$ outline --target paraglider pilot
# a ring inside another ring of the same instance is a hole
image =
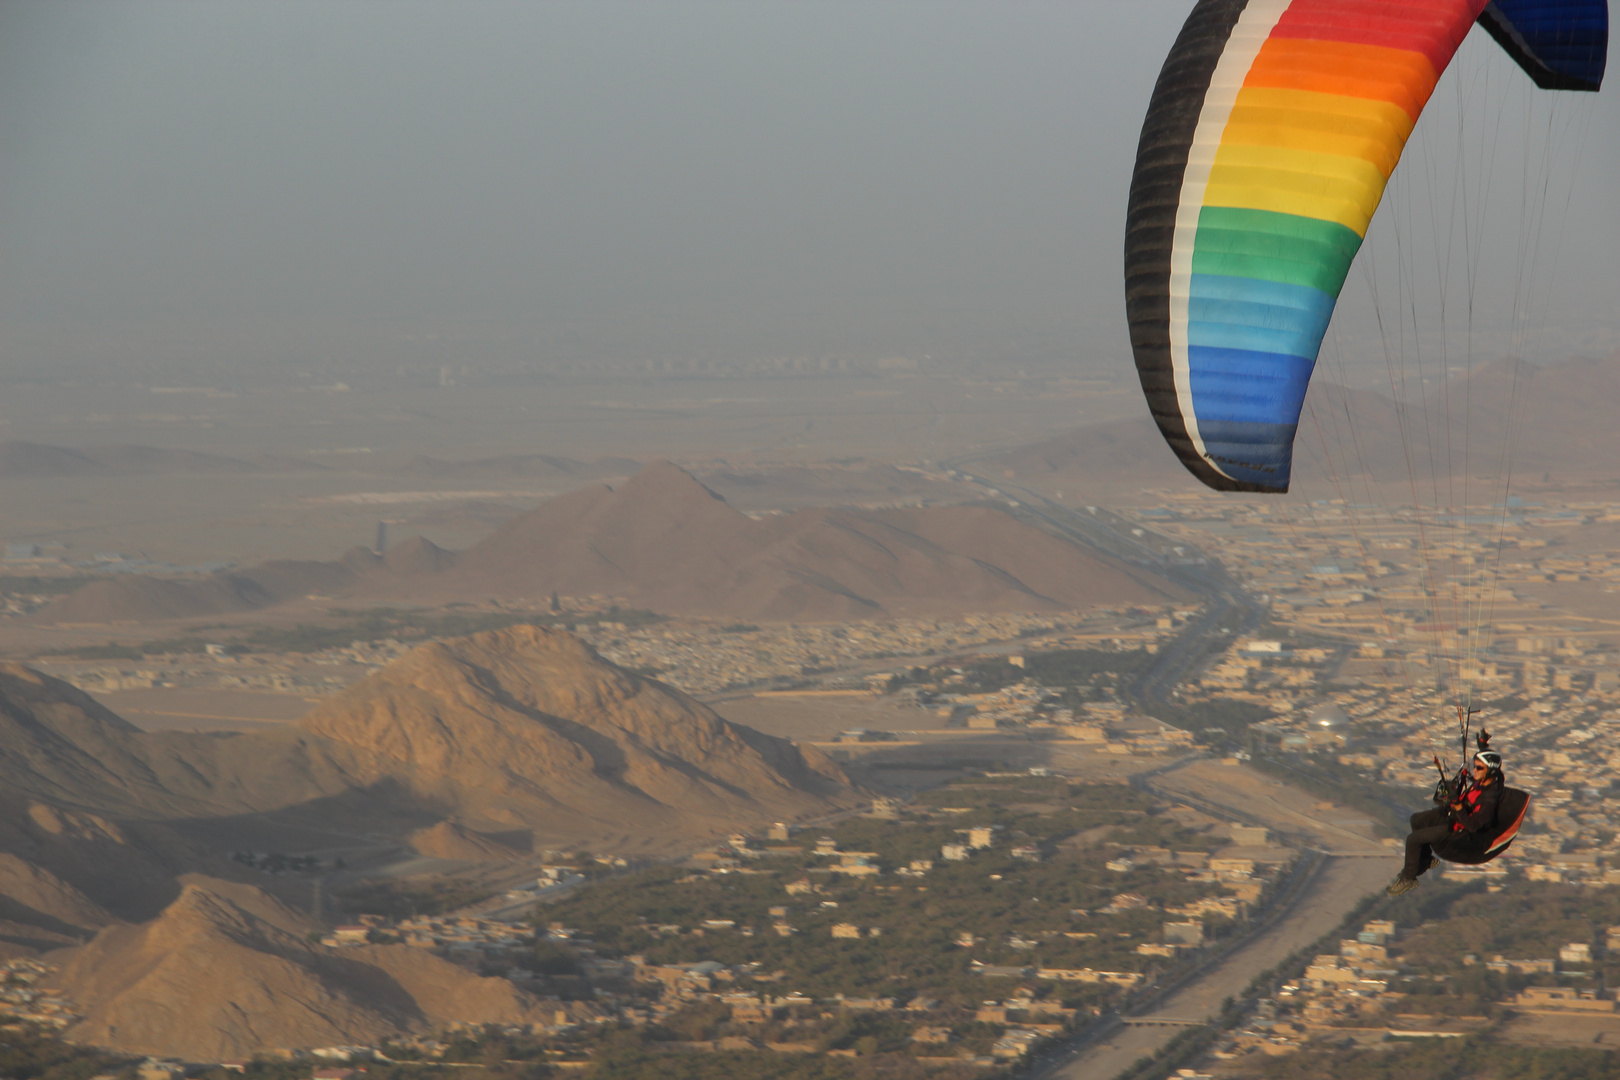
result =
[[[1435,808],[1413,814],[1410,819],[1411,831],[1405,842],[1405,864],[1386,892],[1395,897],[1411,890],[1436,858],[1472,863],[1483,861],[1492,842],[1499,832],[1497,819],[1505,785],[1500,754],[1488,748],[1489,734],[1481,731],[1469,773],[1438,784],[1434,794]]]

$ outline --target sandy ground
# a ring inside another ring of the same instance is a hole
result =
[[[97,700],[125,719],[147,731],[183,730],[188,731],[237,731],[262,729],[266,725],[290,722],[300,717],[323,699],[289,694],[211,689],[133,689],[94,694]]]
[[[942,782],[968,768],[1045,766],[1064,773],[1105,783],[1118,783],[1135,774],[1170,764],[1175,759],[1112,754],[1095,749],[1095,745],[1060,739],[1033,738],[1018,730],[982,731],[947,726],[947,719],[931,710],[909,706],[890,696],[751,695],[708,698],[707,703],[725,718],[770,734],[818,745],[847,767],[854,765],[879,788],[907,790]],[[844,743],[834,741],[841,732],[855,729],[896,733],[894,742]],[[1308,808],[1312,800],[1301,795],[1300,803]],[[916,778],[931,775],[926,784]]]
[[[828,741],[843,731],[856,729],[893,732],[943,729],[947,720],[930,710],[907,705],[892,696],[802,696],[769,695],[710,699],[707,703],[725,718],[768,734],[811,742]]]
[[[1227,765],[1206,758],[1156,779],[1155,787],[1166,792],[1184,794],[1264,820],[1268,826],[1281,833],[1296,836],[1315,847],[1328,851],[1364,854],[1386,847],[1376,839],[1372,822],[1363,815],[1321,799],[1302,788],[1293,786],[1249,767]]]
[[[1620,1014],[1598,1015],[1561,1015],[1550,1013],[1523,1014],[1510,1021],[1503,1029],[1500,1037],[1506,1041],[1542,1046],[1593,1047],[1612,1050],[1620,1046]]]
[[[30,618],[0,618],[0,657],[30,663],[32,658],[64,655],[79,647],[113,642],[125,644],[207,634],[227,637],[250,628],[267,627],[290,628],[304,623],[319,626],[348,625],[353,617],[332,614],[344,605],[329,598],[304,597],[263,609],[161,620],[50,624]],[[146,662],[129,661],[128,666],[153,666]]]
[[[1512,590],[1529,601],[1565,612],[1577,618],[1570,628],[1615,634],[1620,628],[1620,593],[1612,591],[1615,587],[1612,583],[1587,581],[1583,582],[1537,584],[1511,583]]]

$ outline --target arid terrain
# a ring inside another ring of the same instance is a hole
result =
[[[377,552],[358,547],[334,562],[280,561],[186,579],[129,574],[97,579],[50,603],[32,617],[45,624],[147,623],[258,611],[316,595],[345,604],[476,602],[488,596],[539,608],[553,595],[609,595],[630,606],[674,614],[777,621],[842,621],[850,619],[1028,610],[1068,610],[1182,599],[1189,594],[1160,575],[1073,543],[993,504],[879,509],[804,509],[756,518],[740,512],[688,473],[666,461],[647,465],[619,487],[593,486],[562,495],[503,524],[469,548],[452,553],[417,535]]]
[[[104,929],[62,968],[62,985],[85,1012],[69,1033],[72,1038],[158,1056],[228,1060],[278,1046],[345,1045],[433,1032],[455,1023],[528,1023],[542,1019],[544,1005],[503,978],[481,978],[428,952],[402,945],[360,947],[337,954],[308,940],[320,925],[252,886],[187,875],[175,900],[150,922]]]
[[[0,442],[11,444],[0,470],[0,541],[65,544],[75,560],[113,552],[186,567],[223,561],[247,566],[279,559],[327,559],[357,544],[371,545],[379,519],[404,536],[417,531],[441,547],[464,548],[505,519],[589,481],[613,482],[655,458],[677,461],[744,510],[956,500],[976,496],[892,467],[1016,447],[1088,421],[1135,413],[1132,383],[1032,374],[988,380],[900,371],[891,375],[807,376],[775,378],[663,377],[543,380],[513,385],[428,386],[413,378],[358,377],[344,390],[317,379],[178,389],[160,384],[63,386],[32,382],[9,383],[0,403]],[[105,447],[143,447],[143,461],[112,468]]]
[[[0,1080],[1620,1080],[1620,433],[1620,328],[1614,319],[1620,98],[1603,91],[1609,3],[1117,2],[679,3],[10,2],[0,17]],[[1454,802],[1488,729],[1504,794],[1484,864],[1402,862],[1412,811]],[[1385,889],[1399,867],[1424,865],[1416,888]]]
[[[677,850],[722,832],[831,812],[858,797],[840,771],[816,751],[730,724],[685,696],[609,665],[566,633],[521,627],[448,643],[426,645],[292,724],[249,734],[143,733],[74,688],[15,664],[0,670],[0,707],[9,820],[3,851],[8,879],[5,940],[24,949],[65,942],[121,919],[149,918],[175,899],[184,873],[254,878],[226,857],[235,849],[339,852],[360,860],[413,844],[458,859],[479,843],[479,828],[499,836],[484,851],[528,854],[546,847],[588,845],[629,852]]]
[[[1546,370],[1511,417],[1484,409],[1510,373],[1482,367],[1470,388],[1491,431],[1511,426],[1538,475],[1482,512],[1317,497],[1343,483],[1369,497],[1401,485],[1411,425],[1443,426],[1444,412],[1397,410],[1373,390],[1318,387],[1296,495],[1282,501],[1222,500],[1191,489],[1145,420],[1110,415],[1076,428],[1049,409],[1038,433],[996,426],[1002,399],[1041,392],[1014,385],[957,400],[963,420],[921,422],[902,394],[892,415],[806,424],[797,434],[872,452],[837,456],[810,442],[734,453],[715,431],[663,448],[636,425],[661,414],[650,397],[635,408],[636,447],[594,435],[553,454],[492,435],[460,445],[298,447],[264,429],[224,447],[199,422],[174,450],[147,443],[153,421],[125,417],[101,440],[56,441],[42,420],[0,446],[0,493],[8,497],[0,678],[0,939],[8,965],[46,964],[67,1038],[135,1053],[213,1062],[325,1046],[430,1048],[452,1030],[594,1037],[621,1022],[673,1024],[711,1000],[748,1016],[726,979],[784,994],[748,957],[831,970],[803,933],[907,940],[880,900],[976,897],[987,880],[1090,881],[1059,929],[1041,908],[989,936],[966,928],[964,985],[923,1006],[910,1028],[989,1061],[1021,1060],[1046,1022],[1011,985],[971,979],[1025,975],[1025,992],[1099,969],[1120,988],[1181,971],[1226,947],[1171,920],[1216,911],[1250,937],[1157,1009],[1205,1012],[1346,916],[1388,874],[1391,849],[1376,838],[1389,800],[1426,780],[1424,761],[1446,652],[1461,647],[1420,583],[1446,573],[1492,605],[1499,630],[1469,646],[1510,738],[1563,746],[1620,694],[1620,625],[1605,606],[1619,509],[1604,496],[1601,432],[1558,445],[1544,410],[1589,408],[1614,362]],[[1083,1050],[1064,1075],[1102,1076],[1167,1043],[1178,1027],[1088,1028],[1067,989],[1042,998]],[[624,949],[541,927],[546,913],[626,891],[687,913],[624,915]],[[767,903],[774,925],[680,906],[764,876],[801,900]],[[1552,860],[1577,820],[1599,822],[1576,784],[1521,842],[1527,859]],[[1111,822],[1014,843],[1034,812],[1075,812],[1090,799]],[[1072,803],[975,801],[994,785],[1058,785]],[[1604,874],[1608,853],[1581,849],[1581,864],[1534,862],[1535,874]],[[1334,769],[1333,796],[1277,778],[1294,769]],[[931,447],[927,456],[881,455],[906,424]],[[1534,750],[1527,768],[1561,785],[1562,750]],[[828,1002],[880,993],[850,969]],[[693,980],[709,953],[736,959],[700,991]],[[265,408],[264,399],[201,396],[202,409]],[[380,445],[392,438],[384,408],[356,426]],[[174,494],[176,512],[164,522],[127,512]],[[1001,1041],[970,1052],[967,1024],[993,1024]],[[760,426],[781,426],[781,397],[760,405]],[[644,1016],[637,996],[650,980],[666,987]],[[983,819],[986,848],[952,844]],[[1106,942],[1083,920],[1126,919]],[[735,1048],[769,1046],[739,1026]],[[1141,813],[1161,832],[1120,830]]]

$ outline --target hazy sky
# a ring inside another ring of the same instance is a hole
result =
[[[1058,2],[518,2],[100,2],[0,2],[0,375],[55,369],[118,375],[173,365],[178,372],[462,363],[545,367],[601,357],[926,354],[1001,370],[1066,363],[1103,370],[1128,362],[1119,277],[1123,214],[1136,137],[1158,67],[1190,5],[1184,0],[1062,0]],[[1557,214],[1570,213],[1547,311],[1577,349],[1616,348],[1612,310],[1620,281],[1620,94],[1613,90],[1554,116],[1581,159],[1553,185]],[[1495,165],[1519,177],[1523,136],[1492,120]],[[1507,68],[1492,56],[1468,69],[1503,93]],[[1514,120],[1534,138],[1542,114]]]

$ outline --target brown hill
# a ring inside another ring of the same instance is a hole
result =
[[[841,771],[814,752],[724,721],[711,710],[676,690],[609,664],[573,635],[526,625],[420,647],[319,707],[299,721],[299,729],[348,750],[359,784],[392,781],[472,826],[531,828],[537,840],[562,841],[584,835],[610,838],[621,845],[650,837],[700,834],[771,819],[771,814],[805,815],[825,811],[850,792]]]
[[[200,581],[190,582],[131,575],[95,580],[49,604],[39,615],[40,620],[56,623],[142,622],[230,613],[257,609],[275,602],[273,597],[252,580],[240,574],[216,574]]]
[[[1049,610],[1117,603],[1154,603],[1183,596],[1175,585],[1055,537],[998,508],[923,508],[912,510],[811,509],[754,521],[668,461],[649,465],[618,489],[588,487],[554,499],[497,529],[489,538],[458,554],[452,568],[442,575],[389,584],[415,595],[449,596],[501,594],[543,598],[553,593],[614,595],[657,610],[743,618],[829,620],[899,614],[942,614],[969,611]]]
[[[79,944],[99,929],[115,921],[111,915],[79,891],[44,868],[8,852],[0,852],[0,956],[8,957]]]
[[[0,784],[10,793],[37,799],[49,806],[120,822],[153,822],[276,809],[355,791],[360,787],[350,749],[326,743],[293,728],[241,736],[180,732],[142,732],[75,687],[15,663],[0,663]]]
[[[0,939],[28,948],[45,948],[78,941],[115,918],[130,919],[150,918],[176,896],[176,875],[200,869],[231,876],[231,867],[159,823],[119,821],[106,816],[62,808],[40,799],[0,796],[0,916],[13,925],[0,931]]]
[[[154,773],[150,755],[151,739],[78,689],[19,664],[0,662],[0,781],[8,792],[37,798],[52,804],[102,813],[144,810],[154,816],[182,809],[186,800],[176,798]]]
[[[510,861],[523,857],[525,853],[504,843],[492,836],[472,830],[451,821],[441,821],[435,825],[412,833],[408,838],[409,846],[419,854],[439,858],[470,861]]]
[[[314,594],[342,595],[368,574],[387,573],[386,563],[368,549],[358,546],[336,561],[276,560],[245,570],[221,571],[196,580],[175,580],[126,574],[93,581],[47,605],[34,616],[38,621],[58,624],[113,622],[141,622],[233,613],[259,609]],[[412,569],[440,565],[431,554],[418,553],[408,540],[400,557]],[[424,539],[420,543],[446,557]]]
[[[613,666],[566,632],[519,626],[421,647],[314,710],[299,725],[241,735],[141,732],[71,686],[18,665],[0,665],[0,785],[16,798],[36,800],[54,814],[89,815],[110,838],[138,829],[150,844],[167,845],[173,830],[221,845],[251,833],[258,815],[277,810],[277,820],[321,829],[340,819],[353,828],[404,835],[449,816],[473,829],[527,829],[551,843],[644,846],[759,822],[823,814],[852,795],[844,775],[817,753],[730,723],[678,691]],[[32,858],[20,837],[10,844],[0,823],[0,848]],[[82,879],[43,862],[83,891]]]
[[[434,573],[447,569],[453,564],[455,557],[454,553],[441,548],[421,536],[414,536],[389,548],[382,562],[390,573],[408,577]]]
[[[347,790],[325,758],[300,755],[268,738],[257,745],[208,737],[156,735],[141,732],[74,687],[17,664],[0,664],[0,853],[19,860],[0,873],[0,896],[37,914],[40,919],[0,905],[0,917],[55,933],[70,925],[81,929],[102,924],[84,913],[99,909],[124,918],[148,918],[175,897],[175,875],[197,869],[230,874],[228,865],[184,837],[168,822],[187,817],[260,808],[248,793],[273,806],[276,800],[242,782],[247,776],[272,776],[282,804]]]
[[[656,462],[616,489],[600,485],[574,490],[504,523],[483,540],[461,552],[449,552],[418,536],[390,548],[385,558],[358,547],[336,562],[275,562],[186,582],[122,576],[92,583],[48,605],[33,617],[51,623],[135,622],[240,612],[317,594],[371,601],[448,601],[502,595],[541,603],[552,595],[608,594],[663,612],[765,620],[833,620],[901,615],[949,615],[980,611],[1055,610],[1184,599],[1185,593],[1163,578],[1052,535],[997,507],[888,509],[814,508],[754,520],[669,462]]]
[[[814,752],[734,724],[673,689],[614,667],[567,633],[522,626],[421,647],[318,709],[299,724],[252,736],[140,732],[71,686],[17,665],[0,665],[0,955],[61,948],[96,934],[63,977],[88,1017],[73,1036],[141,1052],[208,1058],[240,1056],[268,1046],[367,1042],[452,1021],[520,1022],[529,1006],[505,982],[479,980],[415,950],[378,947],[330,952],[305,943],[306,925],[256,891],[209,880],[181,890],[188,872],[241,880],[257,873],[221,857],[236,849],[292,851],[404,839],[424,853],[482,861],[517,858],[536,844],[663,852],[736,829],[825,814],[851,805],[858,795],[834,765]],[[270,879],[270,884],[304,896],[307,881]],[[154,919],[136,928],[115,921]]]
[[[402,945],[330,949],[307,942],[313,924],[256,888],[191,876],[177,899],[150,923],[108,928],[67,960],[60,973],[60,985],[85,1016],[65,1033],[73,1040],[140,1053],[213,1061],[243,1058],[274,1048],[375,1043],[460,1022],[520,1024],[541,1018],[535,1002],[503,979],[482,978],[435,956]]]

